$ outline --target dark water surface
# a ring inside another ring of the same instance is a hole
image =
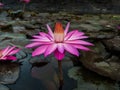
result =
[[[45,65],[44,64],[40,66],[38,65],[35,66],[35,65],[30,64],[28,60],[31,58],[29,57],[27,58],[26,58],[24,62],[23,62],[21,66],[21,70],[19,78],[16,82],[15,84],[8,85],[8,87],[12,90],[58,90],[59,86],[57,65],[57,61],[51,62],[50,62]],[[63,62],[63,68],[64,80],[64,84],[62,88],[62,90],[71,90],[77,87],[77,81],[74,80],[68,77],[68,70],[73,67],[72,61],[66,61],[68,62]]]

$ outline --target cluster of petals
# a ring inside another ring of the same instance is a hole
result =
[[[27,48],[38,47],[32,52],[32,56],[34,56],[44,54],[45,57],[51,54],[52,53],[54,53],[54,55],[57,59],[58,60],[62,60],[64,58],[65,54],[66,51],[74,55],[79,56],[79,51],[77,50],[82,50],[87,51],[91,50],[85,46],[93,46],[93,44],[89,42],[82,40],[88,38],[88,37],[84,35],[86,34],[77,30],[73,30],[69,32],[68,32],[70,24],[69,22],[64,30],[63,29],[62,24],[59,22],[57,22],[55,27],[55,31],[53,32],[49,25],[47,24],[48,33],[43,32],[39,32],[39,34],[38,35],[34,35],[33,37],[34,38],[30,40],[33,42],[29,44],[26,46]]]
[[[7,46],[7,47],[1,50],[0,51],[0,60],[14,60],[18,59],[14,56],[13,55],[17,53],[20,49],[17,49],[14,45],[13,47],[9,46]]]

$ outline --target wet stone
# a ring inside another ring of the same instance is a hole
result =
[[[92,48],[92,52],[85,52],[81,53],[84,55],[80,58],[80,60],[83,64],[84,66],[90,70],[95,72],[103,76],[109,77],[110,78],[114,80],[120,80],[120,72],[119,74],[120,67],[120,63],[119,65],[120,61],[119,58],[118,58],[115,56],[107,57],[109,54],[106,50],[104,46],[102,46],[102,43],[100,48],[100,43],[98,43]]]
[[[74,90],[119,90],[119,87],[116,86],[119,85],[115,82],[111,82],[110,79],[105,78],[95,75],[95,73],[89,71],[84,69],[83,67],[75,67],[71,68],[68,72],[69,77],[74,79],[77,80],[77,88],[73,89]]]
[[[25,30],[25,27],[23,26],[13,26],[12,29],[13,27],[13,32],[18,33],[16,32],[21,32]]]
[[[48,63],[49,61],[48,60],[50,59],[43,57],[45,56],[41,55],[39,56],[33,57],[28,61],[32,64],[37,63],[43,63],[41,62],[46,63],[44,62]]]
[[[120,37],[118,36],[114,37],[113,39],[105,40],[104,41],[105,46],[106,44],[106,49],[107,47],[110,51],[114,52],[112,51],[120,53]]]
[[[7,86],[0,84],[0,90],[10,90]]]
[[[19,76],[20,69],[19,64],[10,62],[8,61],[0,61],[0,83],[3,84],[11,84],[15,83]]]

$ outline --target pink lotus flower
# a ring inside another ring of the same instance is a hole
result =
[[[1,50],[0,51],[0,60],[14,60],[18,59],[14,56],[11,55],[18,53],[17,52],[20,50],[18,49],[14,49],[17,47],[13,47],[7,46],[7,47]]]
[[[28,3],[31,1],[29,0],[20,0],[21,2]]]
[[[57,22],[55,26],[55,30],[53,33],[51,29],[48,24],[47,26],[48,32],[48,34],[43,32],[39,32],[39,35],[34,35],[32,40],[30,40],[34,42],[32,43],[27,45],[26,47],[29,48],[39,46],[38,48],[33,51],[32,56],[41,55],[39,54],[44,54],[44,56],[47,56],[54,52],[54,56],[59,60],[62,60],[65,54],[65,51],[67,51],[72,54],[78,56],[79,56],[79,52],[78,49],[86,51],[87,51],[91,50],[85,46],[92,46],[94,45],[86,41],[83,40],[81,40],[89,37],[85,36],[83,32],[79,32],[78,30],[75,30],[68,32],[70,24],[69,22],[64,30],[61,23]]]
[[[3,7],[4,5],[4,4],[0,2],[0,7]]]

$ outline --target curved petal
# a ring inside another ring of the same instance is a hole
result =
[[[48,24],[46,25],[50,35],[51,35],[52,39],[54,36],[52,30]]]
[[[72,36],[67,40],[74,40],[81,39],[85,39],[89,37],[87,36]]]
[[[80,40],[74,40],[70,41],[65,41],[65,43],[72,44],[78,44],[90,46],[93,46],[93,44],[86,41]]]
[[[57,60],[62,60],[64,58],[65,54],[66,53],[61,53],[57,50],[55,50],[54,55]]]
[[[79,53],[77,49],[72,46],[68,44],[64,44],[64,49],[70,53],[74,55],[79,56]]]
[[[47,56],[56,50],[57,46],[57,44],[52,44],[48,46],[46,50],[44,55]]]
[[[4,54],[3,52],[3,56],[1,57],[3,57],[9,54],[15,47],[16,46],[12,47],[8,47],[10,48],[8,49],[7,50]]]
[[[6,48],[1,51],[3,51],[2,54],[5,55],[6,55],[8,50],[9,50],[10,46],[7,46]]]
[[[36,49],[32,52],[32,56],[34,56],[42,54],[45,52],[48,46],[49,45],[43,45],[45,46],[41,46]]]
[[[43,32],[39,32],[39,35],[44,36],[48,35],[48,34]]]
[[[24,47],[29,48],[37,46],[42,44],[38,42],[34,42],[34,43],[29,44]]]
[[[89,51],[90,49],[84,46],[80,45],[73,44],[72,46],[78,49],[86,51]]]
[[[58,43],[57,46],[58,44],[58,50],[60,53],[64,53],[64,47],[62,43]]]
[[[32,36],[33,38],[40,39],[43,37],[41,36],[36,35]],[[45,37],[45,36],[44,35],[44,37]]]
[[[74,30],[70,32],[66,35],[64,40],[68,40],[69,39],[81,37],[81,36],[85,34],[82,32],[77,31],[79,30]]]
[[[47,37],[42,37],[35,39],[31,39],[31,41],[52,41]]]
[[[12,51],[8,53],[8,55],[12,55],[15,54],[21,50],[19,49],[15,49],[17,50],[12,50]]]
[[[49,34],[45,34],[41,36],[36,35],[32,36],[33,38],[38,39],[42,39],[40,40],[44,39],[48,39],[53,41],[53,39]],[[41,31],[41,33],[42,33],[42,32]]]
[[[18,59],[14,56],[8,56],[7,55],[6,60],[16,60]]]
[[[65,29],[64,33],[65,37],[68,31],[70,26],[70,22],[69,21]]]

